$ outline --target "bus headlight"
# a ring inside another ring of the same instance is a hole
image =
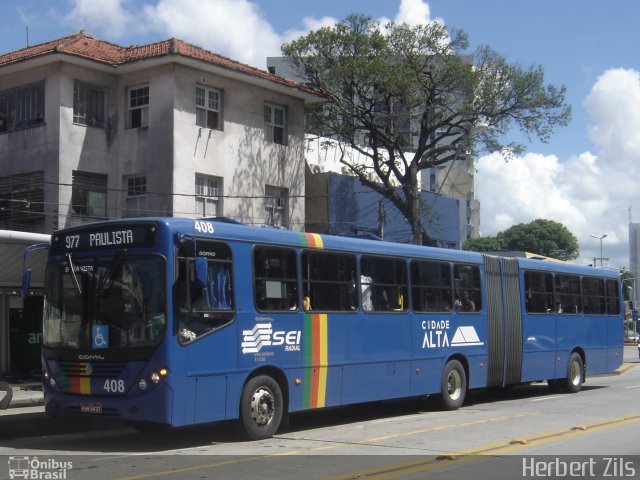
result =
[[[152,383],[157,384],[161,381],[160,380],[168,374],[168,370],[166,368],[162,368],[157,372],[152,372],[150,375],[150,379]]]

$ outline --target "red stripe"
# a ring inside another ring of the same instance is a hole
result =
[[[70,390],[71,392],[76,394],[80,393],[80,381],[79,377],[74,376],[70,376]]]
[[[313,234],[309,233],[305,233],[305,234],[309,248],[310,247],[316,248],[315,238]]]

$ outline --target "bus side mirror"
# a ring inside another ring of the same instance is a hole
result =
[[[208,285],[208,267],[206,258],[202,257],[195,257],[195,283],[198,288],[206,288]]]
[[[21,286],[22,293],[22,297],[25,298],[27,297],[30,289],[31,276],[31,272],[32,272],[31,268],[25,268],[24,270],[23,268],[22,283],[22,288]]]

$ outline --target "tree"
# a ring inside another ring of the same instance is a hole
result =
[[[556,126],[565,126],[570,118],[570,107],[565,104],[565,86],[544,85],[544,70],[537,65],[524,69],[507,61],[487,46],[468,54],[468,37],[462,30],[449,31],[439,22],[414,26],[392,23],[382,24],[366,16],[352,15],[335,26],[322,28],[283,45],[281,50],[299,76],[327,98],[325,105],[309,112],[309,119],[325,136],[338,140],[344,148],[352,148],[371,161],[365,166],[343,155],[341,161],[365,185],[378,192],[394,204],[411,224],[416,244],[428,238],[420,218],[418,172],[474,153],[476,146],[487,151],[506,150],[517,153],[524,147],[516,143],[503,144],[500,139],[515,125],[529,138],[533,135],[546,142]],[[371,180],[367,174],[374,171],[380,182]],[[480,124],[486,128],[478,134]]]
[[[524,251],[562,260],[571,260],[579,257],[579,248],[577,238],[563,225],[554,221],[543,219],[537,219],[527,224],[517,224],[504,231],[500,232],[494,237],[482,237],[475,239],[471,239],[464,243],[463,249],[468,250],[482,252],[516,251]]]
[[[466,240],[462,246],[463,251],[464,250],[480,252],[497,252],[503,250],[502,246],[499,240],[495,237],[481,237],[477,238],[473,238]]]
[[[577,238],[563,225],[555,221],[542,219],[538,219],[526,224],[520,224],[513,226],[502,232],[498,233],[497,238],[504,250],[513,250],[530,252],[562,260],[571,260],[579,257],[579,248]]]

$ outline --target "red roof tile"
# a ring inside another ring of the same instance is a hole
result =
[[[0,56],[0,68],[39,57],[55,54],[64,54],[83,58],[115,67],[129,63],[176,54],[237,72],[256,77],[314,95],[321,95],[317,91],[304,85],[247,65],[214,53],[175,38],[145,45],[124,47],[98,39],[81,31],[75,34],[5,54]]]

